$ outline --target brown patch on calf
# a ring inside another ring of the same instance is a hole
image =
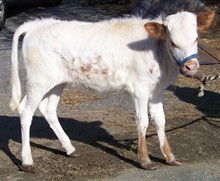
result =
[[[85,73],[90,72],[92,67],[90,66],[92,65],[83,65],[85,66],[81,66],[80,69],[82,73]]]
[[[149,34],[151,36],[157,39],[162,39],[163,41],[166,37],[166,30],[164,25],[154,22],[148,22],[150,23],[146,23],[144,26],[147,31]]]
[[[163,153],[166,158],[167,163],[172,162],[174,159],[174,157],[171,151],[171,150],[170,146],[166,137],[164,139],[164,143],[162,149],[162,151]]]
[[[211,10],[209,10],[197,16],[197,24],[199,32],[202,32],[206,29],[210,27],[214,19],[215,15],[215,11]]]
[[[138,153],[138,157],[140,161],[141,167],[146,170],[155,170],[156,168],[155,166],[151,161],[149,157],[148,149],[146,143],[145,136],[140,136],[139,138]]]
[[[109,74],[108,73],[108,69],[106,68],[102,70],[102,74],[105,75]]]
[[[138,151],[138,157],[142,166],[148,163],[151,163],[151,161],[148,154],[148,149],[146,143],[145,136],[140,136],[139,140]]]
[[[72,72],[77,72],[78,70],[74,68],[70,69]]]

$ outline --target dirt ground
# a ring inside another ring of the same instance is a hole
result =
[[[18,117],[4,116],[0,119],[0,126],[3,119],[8,125],[1,127],[0,142],[0,179],[5,180],[83,180],[97,178],[114,177],[121,171],[135,167],[139,168],[136,151],[137,139],[137,132],[134,117],[134,107],[131,98],[127,93],[123,92],[104,93],[100,94],[84,89],[76,89],[74,90],[65,90],[62,97],[58,111],[61,124],[77,150],[77,156],[73,158],[67,157],[61,147],[60,143],[46,122],[38,112],[34,118],[31,130],[31,141],[32,151],[36,172],[35,174],[30,174],[19,171],[19,166],[21,163],[21,137],[19,128],[20,126]],[[166,132],[173,151],[177,158],[187,164],[203,162],[216,162],[220,157],[220,79],[207,84],[204,97],[197,97],[195,91],[200,83],[192,79],[186,78],[180,75],[176,85],[165,91],[164,98],[164,107],[167,121]],[[150,152],[151,158],[155,163],[158,168],[168,167],[159,149],[159,144],[154,126],[150,124],[147,135],[147,140]],[[114,3],[96,4],[102,8],[107,9],[107,12],[118,9],[116,13],[120,14],[123,7],[125,13],[129,13],[130,7],[125,5],[123,1],[118,4]],[[211,46],[219,50],[219,41],[212,29],[201,38]],[[202,65],[198,74],[216,73],[220,73],[220,64],[213,65]],[[212,174],[214,179],[215,173]]]

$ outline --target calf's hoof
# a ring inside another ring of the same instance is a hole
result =
[[[174,160],[166,163],[171,166],[179,166],[184,165],[182,164],[184,163],[179,160]]]
[[[75,157],[79,155],[76,154],[76,150],[73,146],[71,149],[68,149],[67,154],[68,157]]]
[[[75,151],[70,154],[68,154],[68,157],[75,158],[73,157],[78,157],[78,153],[77,155]]]
[[[36,173],[35,167],[32,165],[19,165],[19,169],[22,171],[30,173]]]
[[[148,170],[151,171],[156,169],[156,166],[152,163],[144,163],[146,164],[141,164],[141,166],[144,170]]]

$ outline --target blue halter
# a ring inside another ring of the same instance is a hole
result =
[[[193,54],[187,57],[182,60],[181,59],[179,60],[176,59],[177,65],[181,68],[183,64],[192,59],[195,58],[197,59],[199,57],[198,53],[194,53],[196,54]]]

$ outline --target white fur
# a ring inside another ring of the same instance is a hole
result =
[[[10,105],[12,109],[18,109],[20,114],[22,131],[22,165],[33,165],[29,141],[29,133],[32,117],[35,111],[38,107],[58,137],[68,154],[74,153],[75,149],[71,144],[70,140],[61,127],[57,117],[56,111],[60,96],[66,84],[69,83],[73,85],[79,84],[98,91],[104,91],[124,89],[130,92],[134,99],[136,111],[137,123],[139,135],[145,136],[148,125],[148,104],[150,107],[150,112],[156,123],[161,146],[163,145],[165,121],[162,104],[162,92],[172,83],[174,83],[179,72],[179,68],[171,55],[171,51],[175,57],[183,58],[189,54],[197,53],[197,43],[193,43],[197,37],[196,19],[194,14],[183,12],[167,17],[164,21],[168,31],[168,36],[166,41],[159,41],[149,37],[148,33],[144,27],[145,23],[152,21],[162,23],[163,19],[151,20],[142,20],[138,18],[124,19],[117,19],[93,23],[74,21],[63,21],[51,19],[45,19],[28,22],[18,28],[14,35],[12,49],[12,96]],[[18,59],[17,55],[18,43],[18,39],[21,34],[25,34],[22,49],[27,72],[27,91],[25,97],[21,103],[21,93],[20,82],[18,74]],[[170,40],[174,41],[180,48],[178,50],[170,45]]]

